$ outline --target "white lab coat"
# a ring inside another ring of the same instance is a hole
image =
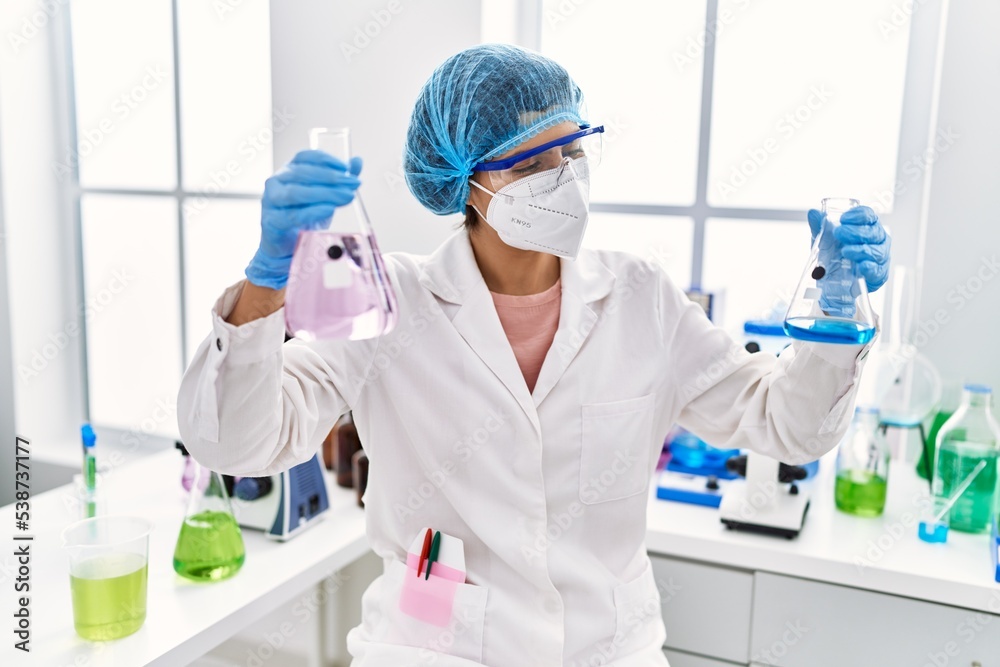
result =
[[[180,432],[196,460],[224,474],[270,474],[311,458],[338,417],[350,409],[371,463],[365,500],[368,538],[387,568],[363,596],[363,621],[347,638],[356,665],[394,667],[411,664],[516,666],[593,665],[665,665],[658,587],[645,548],[647,489],[668,428],[679,422],[714,445],[749,448],[794,464],[812,460],[834,447],[849,421],[864,348],[795,343],[780,355],[749,354],[707,319],[659,269],[625,253],[583,250],[577,261],[561,261],[562,299],[558,329],[532,393],[528,390],[475,261],[467,234],[460,230],[429,257],[389,253],[386,263],[400,303],[400,322],[391,333],[373,341],[283,342],[283,311],[237,328],[224,322],[240,294],[242,282],[228,289],[214,307],[213,329],[185,374],[178,401]],[[452,625],[442,630],[400,615],[398,602],[406,552],[424,525],[464,540],[468,583],[458,587]]]

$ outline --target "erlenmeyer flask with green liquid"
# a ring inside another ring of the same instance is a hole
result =
[[[174,570],[183,577],[197,581],[218,581],[234,575],[243,565],[245,558],[245,550],[239,526],[233,514],[229,496],[219,473],[198,464],[198,483],[192,484],[187,512],[178,537],[173,558]]]

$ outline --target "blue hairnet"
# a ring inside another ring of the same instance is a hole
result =
[[[439,215],[464,212],[469,192],[468,180],[476,163],[504,153],[547,128],[564,121],[582,122],[582,94],[564,68],[550,59],[518,47],[500,44],[488,44],[470,48],[451,57],[435,70],[419,94],[409,125],[404,156],[404,172],[409,189],[424,206]]]

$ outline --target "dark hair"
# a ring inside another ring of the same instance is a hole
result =
[[[471,232],[478,228],[480,220],[478,215],[473,207],[469,205],[466,206],[465,218],[462,225],[467,232]]]

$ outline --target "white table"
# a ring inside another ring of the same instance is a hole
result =
[[[912,464],[891,465],[886,510],[882,517],[868,519],[851,516],[835,510],[833,485],[834,457],[824,457],[819,477],[811,483],[811,504],[802,534],[791,540],[727,530],[720,522],[717,509],[657,500],[652,489],[648,520],[647,547],[651,552],[748,570],[770,572],[994,613],[1000,612],[1000,584],[993,582],[987,536],[950,531],[946,544],[933,545],[918,540],[919,500],[928,496],[928,484],[914,473]]]
[[[31,506],[32,561],[31,566],[31,655],[13,649],[10,629],[12,584],[6,570],[13,564],[11,547],[3,548],[3,582],[4,640],[0,655],[0,665],[35,665],[47,667],[151,666],[176,667],[185,665],[276,608],[300,595],[369,551],[364,527],[364,511],[356,505],[355,492],[330,485],[331,509],[323,520],[286,543],[271,541],[258,531],[243,530],[247,556],[241,571],[230,580],[200,585],[177,576],[172,567],[173,551],[185,509],[185,494],[180,484],[182,458],[175,450],[152,455],[112,470],[105,481],[108,514],[125,513],[143,516],[155,524],[150,540],[147,619],[137,633],[114,642],[92,643],[78,638],[73,627],[67,556],[60,548],[60,531],[76,518],[68,486],[32,497]],[[6,506],[1,513],[7,523],[13,519],[13,506]]]
[[[728,667],[774,665],[781,667],[825,667],[829,665],[999,665],[1000,656],[1000,583],[994,583],[988,535],[970,535],[952,531],[946,544],[928,545],[916,537],[921,503],[928,497],[928,484],[915,475],[912,464],[891,465],[886,510],[882,517],[865,519],[838,512],[834,505],[834,459],[823,460],[819,478],[809,483],[812,502],[802,534],[792,540],[726,530],[716,509],[650,499],[647,542],[657,580],[666,594],[662,608],[668,632],[667,645],[672,667]],[[788,628],[807,628],[801,635]]]

